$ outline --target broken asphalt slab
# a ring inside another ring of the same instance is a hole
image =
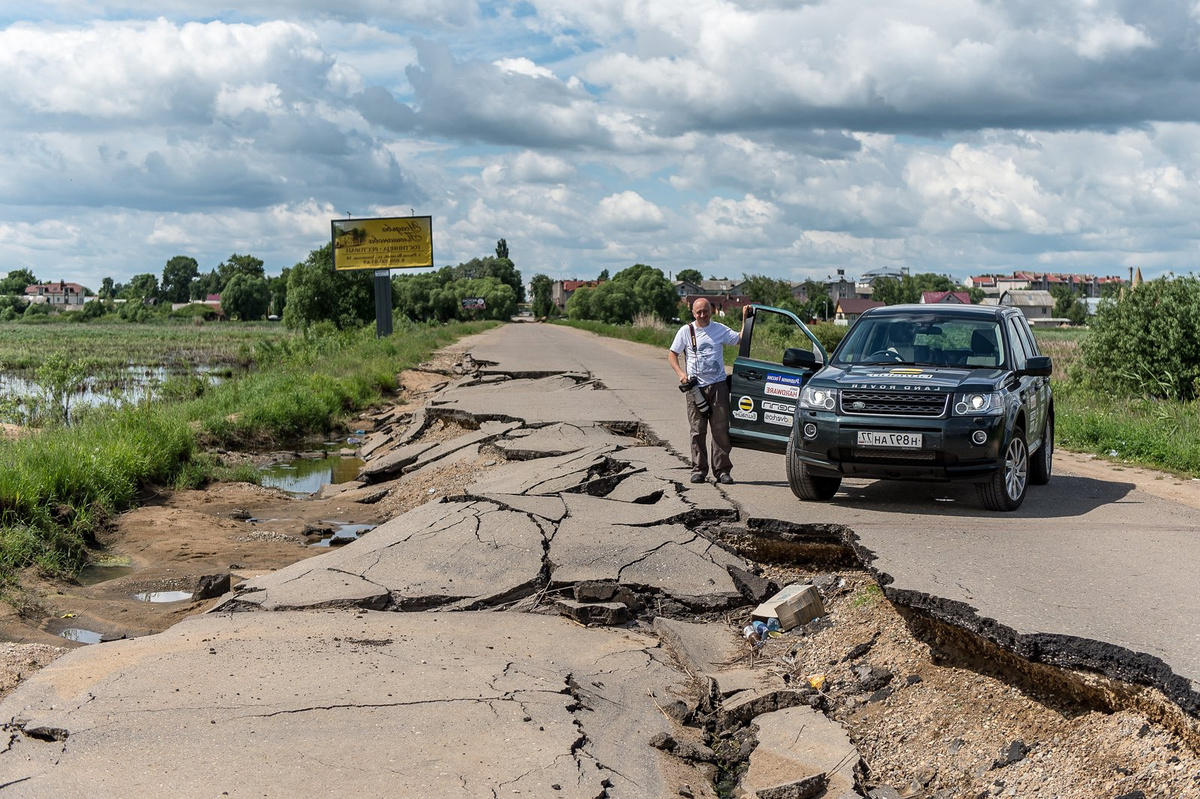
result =
[[[6,796],[309,796],[326,795],[467,797],[500,795],[646,797],[673,795],[680,783],[704,784],[700,772],[647,746],[649,739],[673,727],[655,705],[672,702],[683,687],[653,638],[629,631],[584,629],[558,617],[510,613],[390,613],[327,611],[265,614],[210,614],[191,618],[158,635],[75,650],[29,678],[20,691],[0,704],[10,743],[0,759],[0,781]]]

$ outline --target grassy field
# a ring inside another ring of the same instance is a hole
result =
[[[1056,422],[1056,445],[1064,449],[1092,454],[1117,462],[1148,466],[1192,477],[1200,477],[1200,404],[1139,397],[1125,397],[1084,389],[1077,378],[1081,368],[1080,344],[1087,335],[1087,329],[1035,330],[1035,336],[1042,352],[1053,357]],[[597,333],[641,342],[667,350],[674,335],[675,326],[625,326],[576,321],[563,323]],[[737,350],[725,348],[726,363],[731,365]],[[726,324],[739,326],[738,320],[728,320]]]
[[[87,543],[112,514],[131,506],[144,485],[197,486],[218,476],[255,480],[254,473],[228,474],[204,449],[214,445],[238,450],[278,446],[332,430],[353,413],[372,404],[397,387],[397,373],[424,360],[436,349],[495,324],[485,322],[442,326],[398,325],[393,336],[377,340],[372,328],[342,334],[330,329],[323,335],[294,336],[276,325],[248,332],[235,325],[224,325],[189,344],[173,337],[170,325],[128,325],[111,335],[106,327],[97,328],[102,342],[140,341],[142,354],[155,351],[145,330],[158,330],[167,345],[160,352],[189,348],[194,357],[240,351],[253,369],[215,386],[196,380],[164,399],[91,409],[66,428],[52,427],[13,439],[0,439],[0,588],[11,583],[16,571],[31,565],[51,574],[70,574],[84,564]],[[100,350],[97,340],[77,339],[88,353]],[[207,351],[197,341],[212,343]]]
[[[93,374],[102,370],[132,366],[244,366],[249,362],[258,343],[294,336],[278,323],[198,324],[180,321],[146,324],[121,323],[114,320],[85,324],[57,322],[42,324],[0,323],[0,371],[21,372],[36,369],[51,351],[67,352]]]

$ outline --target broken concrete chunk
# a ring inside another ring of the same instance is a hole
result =
[[[774,593],[779,591],[778,585],[771,581],[753,574],[746,570],[732,564],[728,568],[730,576],[733,580],[735,585],[748,602],[762,603]]]
[[[793,584],[786,587],[757,607],[752,615],[752,619],[766,622],[772,618],[777,618],[783,631],[806,623],[820,616],[826,615],[819,591],[811,584]]]
[[[799,780],[781,785],[760,789],[755,794],[756,799],[811,799],[820,795],[828,785],[828,779],[824,773],[821,773],[805,777]]]
[[[568,616],[583,624],[596,624],[610,626],[626,623],[629,619],[629,609],[621,602],[603,602],[595,603],[579,602],[574,600],[562,599],[556,603],[560,614]]]
[[[194,599],[203,600],[221,596],[230,591],[231,579],[228,573],[201,576],[198,580],[196,589],[193,595]]]
[[[741,795],[761,797],[799,796],[808,794],[771,791],[793,786],[793,792],[811,778],[823,776],[827,782],[820,796],[832,799],[848,799],[861,796],[855,789],[855,774],[861,767],[860,755],[841,726],[809,707],[799,706],[761,715],[753,720],[758,727],[758,745],[750,756],[749,764],[738,785]]]

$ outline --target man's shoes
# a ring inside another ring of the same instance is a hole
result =
[[[701,473],[692,473],[690,479],[690,483],[697,484],[705,482],[705,475]]]
[[[733,484],[734,482],[730,474],[726,472],[718,475],[716,479],[717,483],[726,485]]]

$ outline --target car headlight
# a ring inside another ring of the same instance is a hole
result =
[[[806,386],[801,389],[800,402],[801,408],[819,410],[832,410],[836,409],[838,390],[834,388],[829,388]]]
[[[964,393],[955,395],[954,414],[961,416],[985,416],[1000,415],[1003,410],[999,394],[994,392]]]

